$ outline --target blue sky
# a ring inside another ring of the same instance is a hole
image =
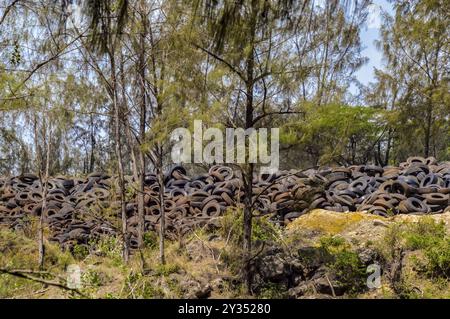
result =
[[[374,42],[379,38],[379,28],[382,23],[380,13],[383,12],[387,12],[393,15],[392,4],[385,0],[374,0],[371,8],[366,27],[361,30],[361,38],[364,49],[362,52],[363,55],[369,58],[369,61],[356,72],[356,77],[362,84],[366,85],[371,82],[374,82],[374,67],[378,68],[382,68],[383,65],[382,52],[377,49]]]

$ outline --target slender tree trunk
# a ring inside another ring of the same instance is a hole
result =
[[[139,177],[138,176],[139,166],[137,162],[135,137],[133,138],[132,130],[130,125],[129,116],[129,110],[126,97],[126,84],[124,68],[124,61],[122,53],[120,56],[119,71],[119,78],[121,82],[122,101],[120,104],[121,119],[124,126],[125,131],[125,135],[129,149],[132,161],[132,171],[135,182],[138,182]]]
[[[157,172],[157,176],[159,187],[159,204],[160,216],[159,239],[159,244],[160,260],[161,264],[165,264],[165,219],[164,196],[164,191],[165,187],[164,183],[163,164],[163,145],[158,142],[154,149],[154,158],[152,158],[153,165],[155,166]],[[155,49],[155,45],[151,23],[148,26],[148,32],[151,48],[150,61],[151,59],[152,70],[151,75],[153,79],[153,94],[156,100],[154,105],[149,99],[149,105],[156,111],[152,113],[157,117],[162,116],[162,110],[163,106],[159,96],[160,92],[163,92],[164,70],[164,63],[162,58],[161,60],[160,75],[158,78],[157,69],[156,55],[158,51]]]
[[[329,4],[327,3],[325,4],[326,8],[326,37],[325,52],[321,62],[321,65],[319,70],[318,83],[318,99],[317,103],[319,107],[322,105],[323,98],[325,89],[325,84],[327,76],[328,64],[328,60],[330,41],[330,29],[329,25],[330,15],[330,11]]]
[[[426,157],[430,156],[430,147],[431,137],[432,117],[432,103],[430,100],[427,110],[426,118],[425,137],[424,156]]]
[[[381,141],[376,142],[377,148],[374,155],[375,159],[375,163],[376,165],[383,166],[383,162],[381,158],[382,151],[381,146]],[[370,159],[370,154],[369,157]]]
[[[44,134],[47,135],[45,139],[46,143],[46,157],[44,177],[43,179],[42,174],[43,176],[41,168],[39,171],[40,182],[43,187],[42,196],[42,203],[41,212],[39,220],[38,232],[38,236],[39,248],[38,246],[39,258],[38,262],[39,264],[39,269],[44,269],[45,254],[44,235],[44,225],[46,217],[47,205],[48,182],[49,176],[50,149],[51,140],[50,142],[51,135],[51,131],[49,127],[48,129],[44,129]]]
[[[138,178],[139,185],[138,200],[138,244],[139,248],[143,248],[144,244],[145,222],[145,206],[144,202],[145,184],[145,166],[146,168],[145,158],[143,150],[139,150],[139,160],[140,164]],[[141,134],[141,141],[143,137]]]
[[[95,167],[95,149],[96,145],[94,129],[93,115],[91,113],[90,116],[90,138],[91,146],[89,164],[89,171],[90,173],[94,171]]]
[[[114,52],[109,51],[110,64],[111,68],[111,77],[114,117],[115,126],[114,127],[115,149],[117,164],[119,184],[119,189],[121,208],[122,231],[123,241],[123,249],[122,254],[124,262],[128,262],[129,256],[128,238],[127,225],[126,206],[125,195],[125,185],[123,163],[122,152],[121,133],[120,135],[121,127],[121,114],[118,101],[116,69]]]
[[[253,178],[254,164],[248,162],[247,168],[245,174],[245,179],[247,180],[245,184],[245,193],[243,227],[243,234],[244,232],[243,241],[244,258],[245,266],[245,275],[247,290],[251,294],[252,281],[251,264],[250,266],[252,247],[252,220],[253,214],[252,209],[253,185],[252,180]]]
[[[253,178],[254,164],[246,162],[246,167],[244,179],[245,183],[244,185],[245,199],[244,203],[245,205],[244,209],[243,228],[243,245],[245,265],[245,274],[247,283],[247,287],[250,292],[252,282],[251,278],[250,269],[250,264],[252,245],[252,208],[253,186]],[[250,128],[252,124],[253,120],[253,93],[247,90],[247,103],[246,110],[247,108],[246,121],[246,128]],[[246,155],[248,160],[249,146],[248,141],[246,141]]]
[[[384,166],[388,165],[389,163],[390,157],[390,153],[392,141],[392,129],[389,129],[388,132],[388,139],[386,149],[384,161]]]
[[[249,162],[249,152],[250,152],[248,139],[246,139],[246,167],[244,179],[245,183],[245,202],[243,224],[243,244],[245,268],[245,272],[247,291],[251,294],[252,284],[252,275],[250,266],[252,247],[252,219],[253,215],[252,208],[253,186],[253,180],[254,164]],[[253,113],[254,113],[253,97],[254,93],[253,91],[254,87],[254,48],[252,47],[247,58],[246,65],[246,112],[245,123],[246,129],[252,128],[254,125]],[[254,39],[255,34],[255,24],[256,18],[255,16],[256,4],[253,0],[252,5],[253,12],[252,23],[251,38]]]
[[[162,157],[163,157],[162,150],[162,146],[158,146],[157,163],[157,176],[159,187],[159,201],[160,217],[159,240],[159,244],[160,260],[161,264],[165,264],[165,223],[164,190],[165,187],[164,182],[163,166]]]
[[[142,162],[140,156],[141,151],[139,145],[136,145],[136,140],[133,136],[128,115],[129,110],[126,99],[125,83],[125,76],[123,66],[123,58],[121,58],[119,68],[121,85],[122,89],[122,97],[121,110],[123,115],[122,119],[124,126],[126,139],[129,146],[132,163],[132,170],[134,182],[138,184],[136,197],[138,206],[138,232],[137,236],[138,248],[143,248],[143,232],[140,227],[143,223],[140,219],[144,220],[144,187],[141,188],[141,180],[140,175]],[[139,154],[139,160],[137,155],[137,154]]]
[[[141,100],[140,107],[139,144],[139,168],[138,181],[139,185],[138,200],[138,244],[139,248],[142,248],[144,243],[145,221],[144,193],[145,187],[145,175],[146,163],[143,145],[145,141],[146,121],[146,112],[147,108],[146,101],[146,91],[145,87],[146,83],[146,63],[145,59],[146,55],[145,44],[145,37],[147,33],[147,15],[145,11],[145,2],[141,0],[140,6],[142,25],[142,31],[140,35],[139,69],[139,77]]]

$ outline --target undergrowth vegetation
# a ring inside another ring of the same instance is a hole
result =
[[[415,223],[395,224],[389,228],[383,240],[376,245],[377,250],[385,265],[396,263],[401,265],[400,274],[392,286],[396,289],[396,294],[402,298],[422,298],[426,297],[445,298],[450,298],[450,236],[446,230],[446,225],[442,222],[437,222],[428,216]]]
[[[52,282],[66,284],[68,266],[77,265],[81,271],[79,291],[68,291],[46,284],[0,272],[0,298],[163,298],[195,298],[214,297],[233,298],[246,296],[242,275],[243,266],[241,245],[242,239],[242,212],[238,209],[226,211],[216,229],[198,229],[178,241],[167,241],[166,254],[167,263],[163,265],[159,264],[158,239],[157,234],[150,232],[145,234],[145,248],[134,252],[128,264],[124,264],[121,257],[121,238],[105,237],[85,245],[75,245],[72,251],[62,250],[57,244],[46,242],[45,272],[39,272],[37,244],[33,229],[35,221],[31,220],[27,227],[21,230],[0,229],[0,268],[11,270],[27,270],[35,277]],[[382,239],[367,242],[366,246],[374,250],[383,269],[383,284],[393,287],[391,293],[378,293],[380,298],[418,298],[427,297],[450,298],[450,237],[446,230],[446,225],[435,221],[431,218],[423,218],[415,223],[392,223],[387,229]],[[315,252],[310,260],[307,255],[298,256],[299,260],[305,266],[318,262],[313,259],[319,256],[321,266],[327,273],[335,289],[344,289],[347,297],[356,297],[369,293],[366,284],[366,267],[353,243],[339,234],[331,235],[324,232],[311,247]],[[268,247],[293,251],[306,245],[304,241],[293,239],[297,236],[281,228],[265,217],[258,217],[253,220],[254,255],[263,255]],[[286,285],[275,282],[262,282],[255,296],[261,298],[287,298]],[[400,261],[403,266],[399,278],[393,278],[389,275],[393,266]]]
[[[351,247],[343,238],[336,236],[332,237],[322,237],[320,240],[320,248],[325,256],[326,268],[335,276],[337,281],[340,286],[351,294],[357,293],[365,289],[365,282],[367,277],[366,268],[356,252],[352,251]]]

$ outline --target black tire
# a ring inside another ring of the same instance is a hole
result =
[[[399,210],[403,213],[426,213],[430,211],[430,208],[423,202],[416,198],[412,197],[411,197],[399,203]]]
[[[385,208],[378,206],[372,206],[368,211],[369,214],[371,214],[384,217],[389,217],[389,215],[386,210]]]

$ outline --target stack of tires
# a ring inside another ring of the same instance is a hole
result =
[[[270,215],[274,222],[286,224],[313,209],[320,208],[337,212],[360,211],[382,216],[389,216],[397,214],[436,214],[450,211],[450,162],[438,162],[433,158],[412,157],[398,166],[355,165],[347,167],[325,167],[298,172],[294,171],[283,171],[272,174],[255,175],[252,182],[253,194],[252,202],[255,215]],[[101,173],[93,173],[84,178],[72,178],[58,176],[48,181],[46,203],[46,221],[51,231],[51,239],[69,248],[75,245],[86,245],[104,235],[119,235],[121,231],[120,218],[119,186],[117,178]],[[163,198],[164,204],[166,232],[169,238],[177,239],[194,229],[200,227],[214,228],[218,226],[218,219],[229,207],[241,207],[246,202],[242,175],[226,166],[214,165],[205,173],[190,178],[183,167],[175,166],[165,174]],[[43,200],[43,188],[38,177],[33,174],[25,174],[9,178],[0,178],[0,224],[16,229],[24,227],[32,216],[37,217],[41,215]],[[161,221],[159,184],[155,174],[147,174],[145,178],[145,221],[144,226],[146,231],[157,231]],[[136,247],[138,228],[136,184],[132,177],[126,176],[127,195],[126,209],[129,240],[131,247]]]

